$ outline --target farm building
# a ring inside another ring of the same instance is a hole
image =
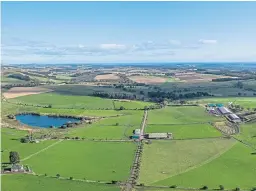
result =
[[[136,129],[132,132],[136,135],[140,135],[141,131],[140,129]]]
[[[140,135],[132,135],[131,138],[134,139],[139,139],[140,137]]]
[[[241,122],[241,119],[235,114],[230,114],[229,116],[228,114],[228,118],[233,122],[237,122],[235,123]]]
[[[224,107],[220,107],[219,106],[218,111],[223,115],[231,114],[232,113],[228,108]]]
[[[150,139],[168,139],[172,138],[172,133],[148,133],[150,134],[146,134],[145,137],[145,138]]]

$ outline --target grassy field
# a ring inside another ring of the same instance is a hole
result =
[[[132,135],[132,131],[135,129],[140,128],[140,124],[142,121],[143,111],[132,111],[131,114],[130,114],[123,116],[108,118],[103,119],[91,125],[86,125],[83,127],[74,129],[70,129],[69,133],[66,135],[71,136],[76,136],[89,138],[106,139],[127,139]]]
[[[254,147],[256,150],[256,123],[247,123],[249,124],[244,124],[240,126],[240,134],[236,136],[238,138],[248,143]]]
[[[195,100],[194,102],[205,103],[203,104],[210,103],[222,103],[226,105],[228,105],[229,102],[233,102],[234,104],[238,104],[243,107],[246,108],[256,108],[256,97],[232,97],[228,98],[211,98]]]
[[[201,140],[193,140],[171,141],[153,141],[152,144],[146,145],[144,147],[144,151],[142,156],[142,160],[140,176],[139,182],[147,184],[147,185],[155,183],[180,173],[188,169],[199,165],[208,160],[210,160],[214,157],[223,152],[233,144],[233,141],[228,139],[203,139]]]
[[[13,78],[12,78],[5,76],[1,76],[1,83],[25,83],[26,81]]]
[[[64,141],[47,150],[25,161],[27,165],[30,165],[34,172],[42,174],[46,173],[53,176],[59,174],[64,177],[84,178],[91,180],[124,180],[128,178],[135,150],[135,143],[129,143],[95,142],[83,141]]]
[[[120,108],[122,106],[126,109],[144,109],[145,105],[146,106],[154,105],[154,103],[147,102],[137,101],[114,101],[115,106],[116,108]]]
[[[217,137],[222,135],[219,131],[214,128],[214,127],[207,123],[208,124],[200,124],[180,125],[149,125],[146,127],[146,131],[147,133],[158,132],[168,132],[173,134],[173,138],[176,139],[198,138],[211,137]]]
[[[183,107],[167,107],[163,109],[159,110],[155,110],[149,111],[148,118],[148,124],[188,124],[192,122],[204,122],[217,121],[222,120],[221,118],[209,115],[202,107],[192,106],[185,106]]]
[[[25,131],[19,131],[15,129],[5,128],[1,128],[1,150],[11,150],[11,149],[16,147],[20,145],[20,138],[26,135],[28,133]]]
[[[2,190],[5,191],[38,191],[46,191],[44,190],[53,191],[51,190],[58,191],[69,191],[73,190],[78,191],[82,191],[86,190],[91,191],[118,191],[121,189],[117,187],[110,185],[95,183],[89,183],[77,181],[65,180],[47,177],[41,177],[30,175],[22,175],[19,174],[15,175],[7,175],[1,176],[2,180]]]
[[[54,140],[50,140],[48,141],[43,141],[39,143],[31,143],[25,144],[27,143],[22,143],[16,144],[11,147],[8,148],[8,145],[7,148],[1,153],[2,155],[2,162],[9,162],[9,152],[12,151],[17,151],[19,154],[21,160],[49,146],[58,141]],[[16,140],[19,141],[19,140],[20,139]],[[13,139],[8,139],[11,140]],[[5,145],[4,143],[3,145]]]
[[[242,189],[250,189],[255,186],[255,155],[251,155],[251,149],[239,143],[237,143],[234,147],[219,157],[212,161],[195,169],[189,171],[167,179],[159,181],[154,184],[161,185],[172,185],[174,184],[179,186],[199,188],[205,185],[211,188],[218,188],[220,184],[227,188],[231,189],[239,186]]]
[[[44,93],[42,94],[32,95],[19,97],[11,100],[13,102],[22,103],[26,103],[38,105],[47,105],[51,104],[54,109],[54,107],[59,108],[76,108],[95,109],[103,109],[107,108],[110,109],[114,109],[112,101],[109,99],[104,99],[96,97],[86,96],[78,96],[64,95],[53,93]]]

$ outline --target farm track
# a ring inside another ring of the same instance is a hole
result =
[[[140,137],[137,147],[137,149],[135,155],[135,156],[132,167],[131,168],[130,176],[124,188],[120,190],[127,191],[132,191],[134,188],[136,184],[136,180],[138,179],[140,167],[141,157],[143,150],[143,141],[142,136],[144,133],[144,131],[147,119],[148,113],[145,109],[143,119],[141,124],[141,128]]]
[[[21,161],[22,162],[29,159],[34,156],[46,150],[47,150],[52,147],[56,145],[57,144],[58,144],[64,140],[60,140],[52,144],[41,150],[26,157],[19,161]]]

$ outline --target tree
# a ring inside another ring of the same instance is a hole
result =
[[[48,108],[52,108],[52,104],[50,104],[49,103]]]
[[[200,189],[204,190],[208,190],[208,187],[206,186],[204,186]]]
[[[59,178],[60,176],[60,174],[57,174],[56,177]]]
[[[223,185],[219,185],[220,190],[224,190],[224,186]]]
[[[20,158],[18,152],[15,151],[11,151],[9,155],[9,159],[11,164],[15,164],[20,162]]]
[[[237,187],[236,186],[235,191],[240,191],[240,189],[241,188]]]
[[[117,126],[120,124],[118,123],[114,124]]]
[[[120,110],[124,110],[125,108],[122,106],[120,106]]]
[[[24,138],[24,137],[20,139],[20,142],[23,143],[28,143],[29,141],[29,139],[28,138]]]

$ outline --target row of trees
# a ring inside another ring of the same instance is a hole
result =
[[[126,99],[133,100],[137,99],[137,96],[134,94],[117,93],[112,93],[100,92],[93,92],[92,95],[93,96],[104,98],[115,99]]]
[[[153,99],[157,98],[161,98],[158,102],[166,98],[167,99],[173,100],[186,99],[199,97],[210,96],[214,96],[212,95],[207,92],[196,92],[181,94],[177,94],[173,92],[155,91],[157,92],[148,92],[148,97]]]
[[[13,78],[26,81],[30,81],[30,77],[26,75],[23,75],[19,73],[13,73],[15,74],[11,74],[7,77],[12,78]]]

